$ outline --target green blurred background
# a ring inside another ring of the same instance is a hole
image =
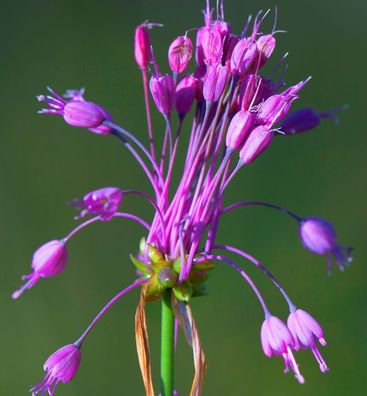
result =
[[[202,1],[46,0],[26,1],[2,0],[0,21],[1,59],[0,67],[1,91],[0,199],[1,299],[1,345],[0,396],[25,396],[30,385],[43,378],[42,363],[51,352],[75,339],[107,300],[135,278],[128,254],[135,251],[143,231],[137,226],[118,221],[96,225],[82,233],[71,243],[69,267],[61,277],[41,282],[18,301],[10,301],[11,292],[20,285],[20,275],[28,272],[32,252],[43,242],[65,235],[74,225],[73,212],[65,202],[92,189],[110,185],[146,189],[145,178],[117,141],[69,127],[56,117],[40,117],[35,112],[41,107],[34,98],[49,85],[61,92],[68,88],[87,87],[87,97],[107,107],[118,121],[141,137],[145,137],[145,125],[140,75],[134,61],[132,43],[134,27],[146,19],[164,23],[166,28],[153,31],[154,45],[162,70],[167,70],[166,53],[170,39],[201,23]],[[209,297],[195,300],[192,304],[208,360],[208,369],[204,395],[352,395],[367,395],[366,364],[366,191],[366,103],[362,98],[366,85],[365,28],[366,4],[363,0],[305,1],[276,0],[279,7],[279,28],[288,30],[288,34],[279,34],[278,56],[289,50],[287,82],[291,84],[312,74],[312,82],[302,91],[302,98],[296,106],[313,106],[322,111],[347,102],[351,107],[341,114],[341,123],[336,126],[326,120],[317,131],[292,138],[278,138],[272,149],[239,176],[228,189],[227,202],[243,199],[269,201],[286,206],[304,215],[325,216],[338,228],[340,242],[356,246],[354,263],[343,274],[335,268],[332,278],[327,277],[325,260],[301,248],[294,223],[279,213],[260,208],[244,209],[224,219],[218,240],[245,248],[264,261],[279,278],[297,303],[314,314],[324,326],[328,345],[322,352],[331,369],[327,376],[320,373],[310,352],[299,353],[298,358],[307,383],[300,387],[291,375],[283,375],[281,359],[267,359],[260,349],[259,332],[263,317],[255,297],[240,277],[228,268],[219,268],[211,275]],[[136,292],[125,298],[110,311],[85,344],[81,368],[73,383],[59,386],[58,395],[144,395],[135,352],[133,319],[138,297]],[[236,31],[240,30],[249,14],[275,5],[274,0],[252,1],[226,0],[226,16]],[[181,395],[187,395],[193,371],[190,351],[183,341],[178,346],[176,383]],[[159,304],[153,303],[148,308],[155,381],[158,385],[159,341]],[[278,315],[286,315],[286,306],[270,282],[252,268],[248,269]],[[140,201],[126,198],[126,208],[149,218],[151,212]],[[155,115],[156,124],[162,125],[161,119]]]

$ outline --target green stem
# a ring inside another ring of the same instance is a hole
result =
[[[162,312],[161,335],[161,396],[172,396],[174,388],[174,314],[171,305],[171,290],[169,289],[163,294],[162,303]]]

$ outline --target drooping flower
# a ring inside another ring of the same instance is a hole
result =
[[[330,274],[332,267],[332,262],[331,258],[333,257],[340,270],[344,271],[344,267],[352,261],[352,248],[343,246],[338,243],[336,231],[331,223],[321,218],[312,217],[301,220],[299,227],[299,231],[301,240],[305,248],[316,254],[325,256],[327,259],[327,265]]]
[[[273,137],[273,132],[269,128],[260,125],[253,130],[249,135],[242,148],[240,152],[240,159],[243,164],[248,164],[252,162],[267,149],[270,145],[272,141]]]
[[[270,357],[275,356],[283,357],[285,365],[285,370],[286,372],[291,369],[299,383],[304,384],[304,379],[299,370],[299,368],[292,351],[294,347],[294,340],[292,335],[285,324],[278,318],[274,316],[269,316],[263,323],[261,330],[261,342],[263,350],[266,356]]]
[[[295,344],[294,347],[295,350],[304,349],[311,349],[312,352],[319,365],[321,372],[327,372],[328,368],[317,347],[317,340],[324,347],[326,344],[323,331],[320,325],[310,314],[305,311],[300,309],[296,309],[290,313],[287,323],[289,329],[293,336]]]
[[[72,201],[71,204],[75,207],[81,210],[80,214],[75,219],[80,219],[88,215],[96,215],[101,216],[102,219],[107,221],[110,220],[113,215],[118,210],[123,198],[123,192],[120,188],[114,187],[106,187],[87,193],[83,198],[79,200],[77,199]]]
[[[33,272],[21,278],[28,281],[12,294],[12,298],[16,299],[27,289],[29,289],[35,285],[40,278],[47,278],[59,275],[64,269],[67,263],[68,252],[65,240],[53,240],[39,247],[35,252],[32,259],[32,265]]]
[[[169,115],[173,109],[175,102],[175,85],[172,77],[168,74],[163,76],[159,75],[152,76],[150,83],[150,87],[151,93],[158,110],[164,115]]]
[[[199,85],[198,79],[191,75],[182,78],[182,80],[177,84],[176,91],[176,109],[178,113],[180,118],[182,118],[189,112],[191,108],[195,98],[196,98]]]
[[[48,88],[51,95],[40,95],[36,98],[41,102],[47,103],[50,107],[39,111],[40,114],[53,114],[62,115],[66,123],[72,126],[83,128],[85,128],[97,134],[106,135],[111,133],[111,129],[102,124],[106,121],[112,121],[112,118],[107,111],[100,106],[92,102],[85,101],[83,97],[83,91],[69,90],[66,95],[73,98],[69,100],[62,97],[50,88]]]
[[[61,348],[52,354],[46,361],[43,367],[47,373],[42,381],[31,389],[32,395],[44,395],[47,391],[50,396],[54,395],[57,385],[61,382],[66,383],[72,380],[78,371],[81,359],[81,353],[79,347],[74,344],[70,344]]]

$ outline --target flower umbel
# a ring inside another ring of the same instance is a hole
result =
[[[253,291],[265,316],[261,331],[261,343],[265,354],[270,357],[274,355],[284,358],[286,371],[292,371],[299,383],[304,383],[294,353],[300,349],[311,349],[323,373],[329,370],[316,345],[326,345],[321,327],[311,315],[296,306],[280,283],[265,265],[248,252],[228,244],[218,242],[218,230],[223,216],[242,207],[260,206],[277,210],[297,222],[302,243],[309,251],[327,257],[329,270],[332,256],[341,270],[351,259],[351,249],[338,244],[334,227],[325,220],[313,217],[305,218],[281,206],[261,201],[240,201],[225,207],[226,189],[240,171],[250,171],[270,146],[275,147],[289,136],[315,128],[323,118],[335,119],[335,112],[341,108],[322,113],[310,108],[290,113],[310,77],[287,87],[282,69],[278,79],[274,80],[275,73],[268,73],[261,68],[272,61],[277,43],[275,25],[270,33],[263,34],[268,13],[259,12],[253,21],[249,17],[241,33],[236,34],[225,19],[223,0],[217,2],[216,18],[207,0],[203,24],[199,29],[188,29],[172,40],[168,50],[167,66],[159,65],[155,59],[151,28],[163,25],[145,22],[136,27],[134,42],[134,55],[142,77],[147,128],[147,142],[141,141],[136,135],[117,123],[104,108],[84,98],[84,90],[68,90],[63,97],[49,88],[50,95],[39,95],[38,100],[49,105],[39,113],[61,115],[68,125],[86,129],[100,135],[112,136],[118,140],[145,174],[152,190],[152,196],[141,190],[122,189],[118,186],[101,188],[71,202],[80,211],[76,219],[92,216],[78,225],[63,238],[49,242],[35,252],[32,263],[33,272],[25,277],[28,281],[12,295],[15,299],[40,279],[59,275],[67,263],[67,245],[84,229],[95,223],[117,219],[130,220],[143,227],[145,235],[130,258],[135,268],[136,280],[117,294],[102,308],[77,341],[55,352],[45,363],[46,378],[32,389],[33,394],[54,394],[57,383],[70,381],[76,373],[80,362],[80,347],[108,310],[127,293],[140,287],[141,295],[135,319],[138,356],[147,395],[155,395],[152,377],[145,311],[145,303],[162,300],[161,396],[174,395],[174,342],[178,335],[176,323],[180,325],[193,352],[195,374],[190,394],[199,396],[202,391],[206,366],[205,356],[190,306],[191,299],[208,294],[207,281],[213,269],[227,264],[236,271]],[[227,254],[254,265],[269,278],[282,295],[290,311],[288,325],[271,313],[259,289],[244,269]],[[147,203],[155,211],[148,221],[133,213],[120,211],[120,205],[132,196]],[[151,103],[165,123],[162,131],[153,125]],[[188,72],[194,49],[192,42],[196,42],[194,72]],[[276,61],[275,71],[281,70],[286,54]],[[184,155],[183,165],[177,160]],[[196,39],[188,37],[196,33]]]

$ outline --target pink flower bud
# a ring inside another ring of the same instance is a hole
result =
[[[192,56],[193,46],[191,41],[189,37],[183,36],[179,36],[172,42],[169,48],[168,55],[169,64],[172,71],[176,73],[180,73],[184,71],[187,67],[189,63]]]
[[[175,85],[172,77],[167,74],[163,76],[152,76],[150,82],[150,87],[151,93],[158,110],[164,115],[168,115],[172,110],[175,103]]]
[[[57,384],[61,382],[66,383],[72,380],[75,376],[78,370],[81,360],[81,353],[78,347],[74,343],[63,347],[52,354],[47,360],[44,365],[44,369],[47,373],[43,380],[37,385],[31,388],[32,395],[42,394],[43,396],[47,391],[49,395],[53,395]]]
[[[75,207],[81,210],[80,214],[75,219],[80,219],[88,215],[99,215],[103,220],[107,221],[111,219],[113,215],[117,212],[122,201],[123,196],[123,192],[120,188],[112,187],[107,187],[90,192],[81,199],[72,201],[71,204]]]
[[[259,37],[256,42],[258,50],[259,58],[259,66],[260,68],[265,64],[272,54],[276,46],[276,41],[275,37],[271,34],[267,34],[269,35],[264,35]]]
[[[328,368],[317,346],[317,340],[324,347],[326,344],[321,326],[319,324],[310,314],[305,311],[297,308],[295,311],[291,312],[288,318],[287,324],[295,342],[294,350],[305,349],[311,349],[312,352],[319,365],[321,372],[327,372]]]
[[[255,121],[255,115],[247,111],[240,111],[236,113],[232,119],[228,128],[226,139],[226,146],[233,150],[239,150],[243,145],[245,141],[248,137],[254,125]]]
[[[205,79],[204,78],[203,93],[204,99],[209,102],[216,102],[220,98],[224,91],[227,83],[228,77],[228,71],[227,66],[217,65],[212,65],[208,66],[207,73]]]
[[[106,110],[100,106],[94,103],[86,101],[83,96],[85,90],[67,90],[65,97],[67,98],[71,98],[71,100],[67,100],[59,95],[54,91],[52,89],[48,88],[51,95],[45,96],[40,94],[37,98],[40,102],[44,102],[49,105],[49,108],[40,110],[39,113],[44,114],[55,114],[62,115],[64,119],[69,125],[82,128],[85,128],[97,134],[106,135],[111,133],[112,129],[102,124],[106,121],[112,121],[112,118]]]
[[[233,75],[238,75],[242,77],[246,74],[250,72],[256,64],[256,62],[258,55],[258,51],[257,46],[255,42],[249,39],[243,38],[236,45],[233,50],[230,63],[230,70]]]
[[[72,126],[84,128],[96,128],[102,124],[105,118],[103,113],[98,106],[90,102],[82,101],[71,101],[66,104],[64,108],[64,112],[63,116],[65,121]]]
[[[39,247],[34,254],[32,260],[32,265],[33,272],[22,277],[22,279],[29,280],[17,290],[13,293],[12,298],[17,299],[25,290],[30,288],[35,285],[40,278],[46,278],[59,275],[64,269],[67,263],[68,254],[66,245],[64,240],[53,240]]]
[[[261,330],[261,344],[265,355],[269,357],[276,356],[283,357],[285,365],[285,371],[287,372],[289,368],[293,371],[298,382],[302,384],[304,383],[304,379],[299,370],[298,365],[294,357],[292,350],[294,343],[293,337],[286,325],[278,318],[274,316],[269,316],[263,323]]]
[[[268,98],[261,106],[258,113],[258,120],[262,123],[266,125],[271,126],[277,123],[287,115],[291,107],[292,102],[296,99],[296,97],[288,98],[281,94],[279,95],[274,95]]]
[[[148,29],[146,25],[142,24],[137,27],[135,32],[134,43],[134,52],[136,61],[138,65],[142,70],[146,70],[151,59],[151,46],[150,35]]]
[[[327,256],[327,262],[329,273],[331,273],[331,257],[334,258],[340,270],[344,270],[344,266],[349,264],[352,260],[352,248],[340,245],[337,241],[337,235],[335,229],[331,223],[323,219],[314,217],[312,218],[307,218],[300,222],[299,232],[301,240],[305,248],[316,254]]]
[[[190,75],[184,77],[179,83],[176,88],[176,109],[182,119],[190,110],[194,100],[197,94],[199,83],[197,79],[194,76]]]
[[[240,152],[240,158],[244,164],[248,164],[252,162],[267,149],[270,145],[272,141],[273,136],[273,132],[268,129],[267,127],[263,126],[258,126],[251,132]]]
[[[220,32],[216,29],[212,28],[204,28],[201,34],[201,44],[203,51],[205,64],[210,65],[218,65],[221,61],[223,50],[223,39]]]

